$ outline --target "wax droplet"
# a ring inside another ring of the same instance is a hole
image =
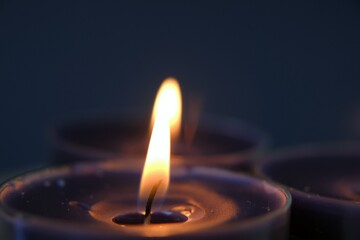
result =
[[[153,224],[161,224],[176,223],[180,223],[184,222],[188,220],[188,217],[178,212],[168,211],[158,211],[160,212],[155,212],[151,214],[151,219],[150,223]],[[119,215],[113,218],[112,221],[117,224],[124,225],[135,225],[144,224],[145,218],[144,214],[138,213],[128,213],[130,214]]]
[[[188,206],[180,206],[172,208],[172,211],[181,213],[182,214],[186,216],[187,217],[188,217],[193,213],[194,209],[192,207]]]

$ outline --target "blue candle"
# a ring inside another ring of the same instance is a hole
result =
[[[141,171],[118,161],[78,164],[68,167],[45,169],[16,178],[4,184],[0,190],[0,221],[2,228],[0,234],[2,238],[25,239],[144,239],[150,237],[161,237],[168,239],[288,239],[288,221],[291,198],[287,191],[278,186],[247,176],[209,168],[174,169],[168,193],[162,205],[158,205],[154,211],[167,211],[178,212],[186,216],[189,220],[179,223],[138,225],[132,226],[115,223],[113,219],[117,216],[138,211],[136,202]]]
[[[308,146],[285,150],[268,157],[263,160],[259,169],[260,173],[264,176],[284,185],[288,186],[293,198],[291,225],[291,231],[293,235],[306,239],[344,239],[355,240],[360,239],[360,153],[358,145],[340,144],[332,145]]]

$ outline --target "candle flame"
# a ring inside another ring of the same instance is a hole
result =
[[[153,126],[155,122],[155,118],[160,115],[170,120],[171,135],[174,139],[178,137],[181,129],[182,105],[182,99],[180,86],[176,79],[172,78],[167,78],[162,84],[159,89],[155,101],[152,114],[151,122],[151,126]]]
[[[156,193],[156,199],[162,199],[166,194],[170,179],[170,166],[171,144],[171,136],[175,136],[179,133],[181,121],[181,96],[179,84],[174,78],[167,78],[161,86],[158,92],[154,106],[152,118],[153,124],[153,128],[141,180],[139,195],[140,203],[144,203],[148,198],[154,186],[158,185]]]

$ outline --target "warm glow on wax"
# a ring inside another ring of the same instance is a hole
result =
[[[180,86],[176,79],[172,78],[167,78],[162,84],[159,89],[154,105],[152,115],[151,123],[154,125],[155,119],[160,116],[169,119],[170,123],[171,131],[171,136],[176,138],[179,134],[181,129],[182,102]]]
[[[181,118],[181,96],[180,87],[177,81],[173,78],[169,78],[164,81],[159,90],[155,101],[152,118],[153,127],[148,150],[145,164],[142,175],[139,194],[140,200],[146,201],[153,187],[160,184],[157,190],[156,197],[158,199],[165,196],[169,184],[170,174],[170,162],[171,136],[177,136],[180,130]]]

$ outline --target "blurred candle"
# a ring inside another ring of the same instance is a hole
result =
[[[172,155],[177,156],[173,164],[179,164],[183,166],[213,166],[237,170],[251,170],[254,161],[264,150],[267,141],[266,137],[255,128],[231,118],[222,118],[211,116],[203,116],[200,121],[197,112],[195,118],[182,113],[182,98],[179,84],[173,77],[164,81],[158,92],[168,89],[166,95],[167,101],[160,103],[160,94],[155,101],[151,121],[151,127],[154,121],[154,115],[159,112],[159,106],[164,105],[161,114],[166,114],[171,120],[171,132],[173,143]],[[61,126],[54,131],[56,163],[68,163],[84,161],[97,161],[110,158],[125,161],[132,158],[140,159],[145,156],[149,136],[148,125],[148,120],[139,121],[123,118],[111,118],[107,119],[90,120],[75,122]],[[181,125],[184,126],[181,131]]]
[[[293,200],[291,224],[291,233],[296,236],[306,239],[340,239],[353,240],[360,239],[360,153],[358,144],[342,143],[344,144],[322,145],[312,145],[280,151],[264,159],[259,169],[260,174],[289,187]]]

